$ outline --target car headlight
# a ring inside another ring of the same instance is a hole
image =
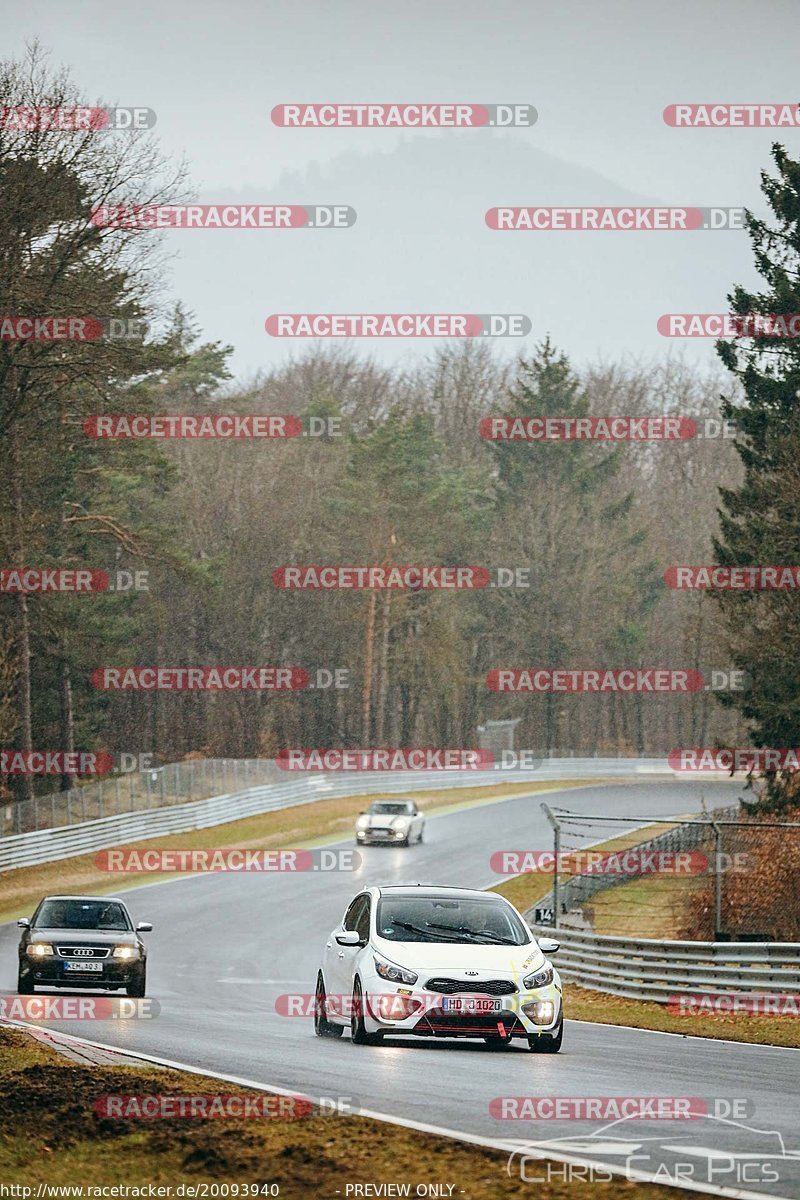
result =
[[[554,970],[552,964],[547,964],[546,966],[535,972],[526,975],[523,979],[523,986],[526,990],[530,990],[547,986],[553,982]]]
[[[50,943],[38,942],[29,944],[26,952],[28,956],[37,958],[42,957],[54,955],[53,947]]]
[[[409,828],[411,823],[410,818],[405,817],[394,818],[393,824],[394,828],[400,830],[405,830]]]
[[[415,984],[418,979],[418,975],[410,971],[374,956],[375,967],[378,974],[383,978],[391,982],[398,983]]]
[[[359,816],[356,821],[356,829],[366,829],[369,823],[369,819],[365,816]]]
[[[138,959],[139,955],[138,947],[126,945],[121,945],[114,948],[112,956],[116,959],[127,960]]]

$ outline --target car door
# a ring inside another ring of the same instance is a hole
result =
[[[368,942],[369,938],[370,910],[370,895],[363,893],[355,900],[345,919],[349,922],[346,928],[357,932],[362,943]],[[353,981],[357,960],[364,946],[355,945],[353,946],[338,946],[339,954],[338,958],[341,974],[341,988],[343,996],[349,996],[352,992]]]
[[[363,920],[363,915],[366,907],[367,922],[369,918],[369,895],[361,892],[350,904],[345,914],[340,929],[335,931],[331,939],[332,944],[329,953],[331,968],[326,978],[326,989],[329,995],[349,997],[352,991],[352,980],[354,961],[360,949],[358,946],[340,946],[336,940],[336,934],[342,930],[360,932],[359,919]]]

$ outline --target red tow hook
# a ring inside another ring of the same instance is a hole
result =
[[[506,1031],[503,1022],[498,1020],[497,1024],[497,1028],[500,1036],[502,1037],[506,1037]]]

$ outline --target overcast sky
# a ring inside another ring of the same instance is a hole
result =
[[[587,3],[528,0],[408,0],[400,7],[349,0],[306,0],[298,5],[272,0],[141,0],[124,8],[93,0],[30,0],[3,12],[3,55],[17,55],[36,36],[51,53],[53,65],[66,64],[89,99],[156,109],[158,137],[165,153],[188,158],[192,180],[202,200],[231,199],[354,204],[360,217],[353,230],[295,233],[206,231],[168,235],[180,255],[173,268],[173,291],[198,317],[205,337],[235,343],[235,368],[243,374],[281,359],[292,348],[265,335],[262,322],[271,311],[521,311],[532,316],[534,337],[549,329],[574,357],[665,354],[674,347],[655,332],[655,316],[666,311],[722,311],[731,284],[751,281],[749,247],[743,233],[683,234],[680,247],[663,242],[674,234],[491,234],[477,206],[489,195],[496,163],[497,204],[554,202],[587,204],[646,198],[676,205],[759,206],[758,178],[776,134],[767,129],[675,130],[662,123],[663,107],[674,102],[797,102],[800,31],[797,0],[683,0],[667,5],[616,0]],[[499,135],[484,131],[290,130],[272,126],[269,111],[280,101],[401,101],[528,102],[540,113],[536,126]],[[428,351],[429,342],[378,346],[389,359]],[[396,220],[406,198],[414,216],[398,233],[382,212]],[[800,152],[800,129],[778,134],[793,153]],[[711,360],[712,343],[686,345],[685,352]],[[549,183],[574,181],[574,200]],[[597,320],[573,318],[577,299]],[[438,205],[419,205],[429,187]],[[444,191],[449,171],[456,174],[449,198]],[[459,182],[466,167],[474,178]]]

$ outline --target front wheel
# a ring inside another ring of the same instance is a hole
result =
[[[535,1053],[558,1053],[561,1049],[563,1037],[563,1018],[555,1034],[542,1034],[528,1038],[529,1049]]]
[[[320,970],[317,977],[315,992],[314,1021],[314,1029],[316,1036],[337,1038],[341,1037],[344,1031],[343,1026],[330,1022],[326,1015],[326,994],[323,975]]]
[[[359,981],[355,979],[352,996],[351,1039],[354,1045],[379,1045],[383,1039],[383,1032],[368,1033],[365,1026],[363,1011],[364,1005],[362,990]]]
[[[146,968],[144,966],[126,986],[126,992],[128,996],[141,998],[145,996],[146,990]]]
[[[23,971],[22,967],[20,966],[18,973],[17,993],[23,995],[30,995],[34,993],[34,984],[29,974]]]

